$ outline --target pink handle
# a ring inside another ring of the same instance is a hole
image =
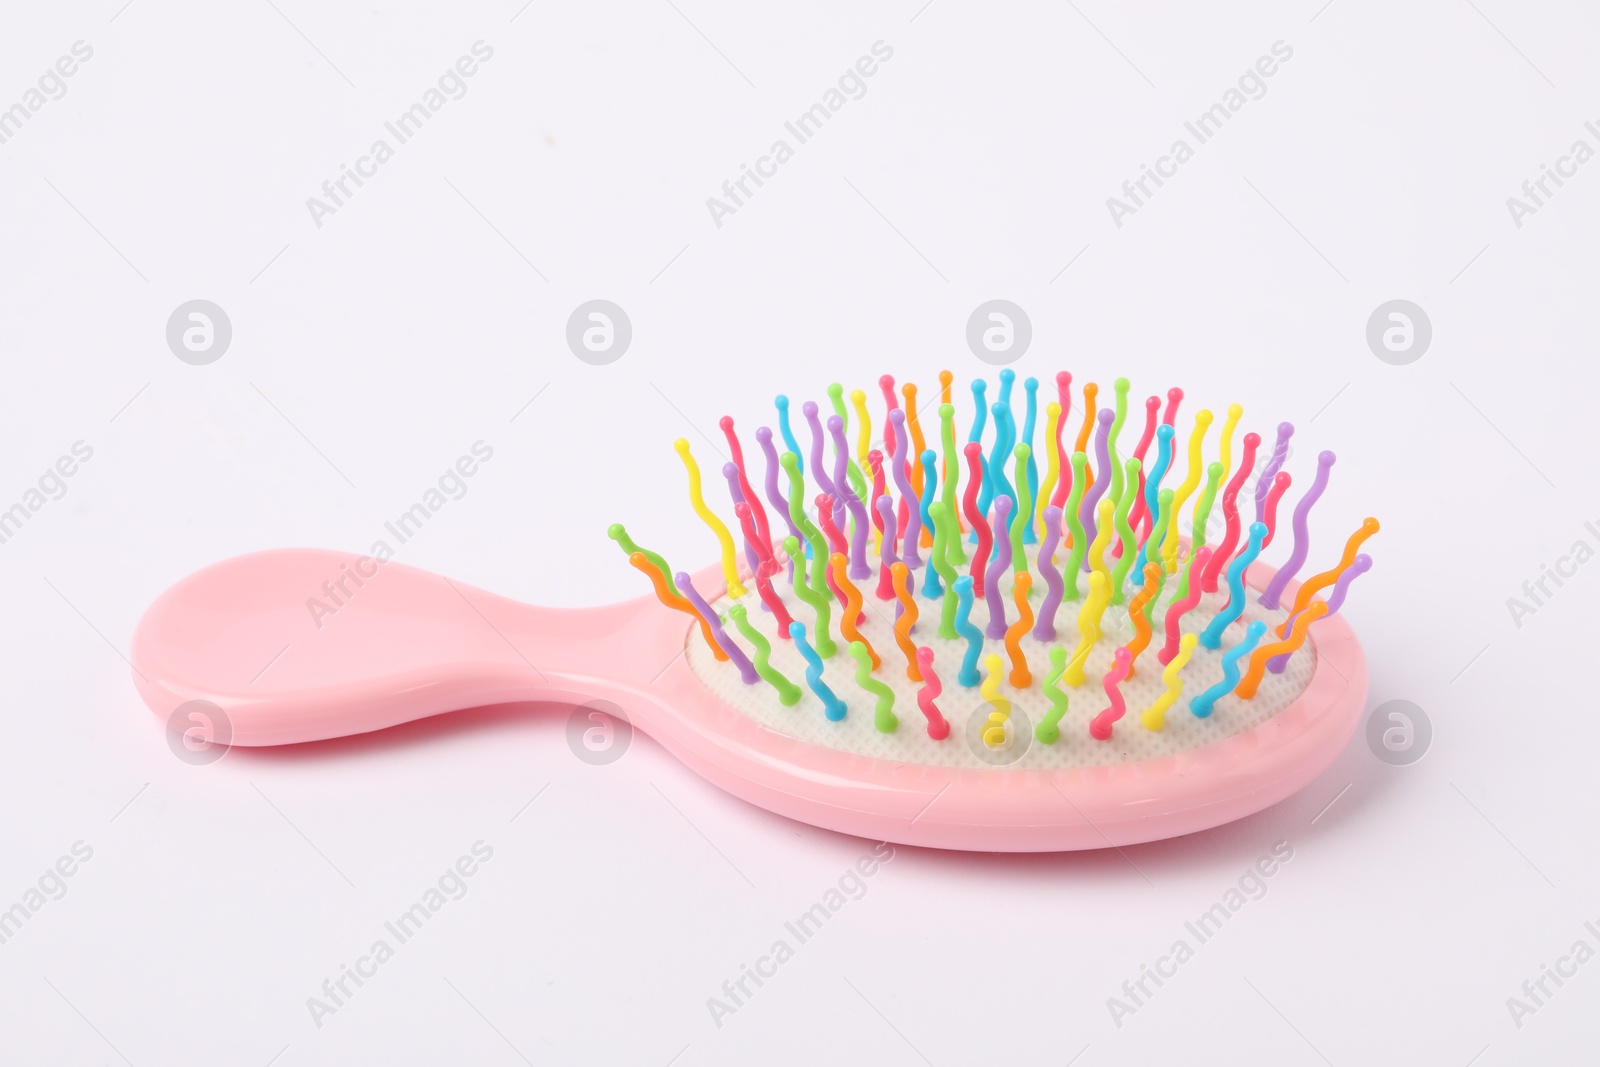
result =
[[[663,625],[665,613],[651,597],[600,608],[553,609],[530,606],[396,562],[316,549],[287,549],[241,556],[207,567],[174,584],[151,605],[137,627],[131,650],[136,682],[144,701],[162,718],[189,700],[206,699],[222,707],[231,724],[233,745],[277,745],[351,735],[453,710],[511,701],[552,700],[579,702],[601,696],[622,702],[648,685],[681,653],[688,624]],[[700,587],[720,593],[721,583],[706,575]]]

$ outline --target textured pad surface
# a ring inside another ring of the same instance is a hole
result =
[[[1315,666],[1314,631],[1281,674],[1266,673],[1254,699],[1245,701],[1230,693],[1217,701],[1208,719],[1190,712],[1188,701],[1222,678],[1221,656],[1243,637],[1248,621],[1261,618],[1275,630],[1287,613],[1263,609],[1247,586],[1247,610],[1223,635],[1222,648],[1212,651],[1198,645],[1182,673],[1184,692],[1167,711],[1162,731],[1147,730],[1140,715],[1165,689],[1157,654],[1165,641],[1164,618],[1177,582],[1171,578],[1155,609],[1152,641],[1121,688],[1128,710],[1106,742],[1094,740],[1087,729],[1091,719],[1110,704],[1102,684],[1115,650],[1135,636],[1126,604],[1109,606],[1102,618],[1102,636],[1087,661],[1083,686],[1060,686],[1069,698],[1058,741],[1047,746],[1034,739],[1033,728],[1050,709],[1040,684],[1049,668],[1048,648],[1062,644],[1070,654],[1078,640],[1077,618],[1088,584],[1080,580],[1080,599],[1063,601],[1055,617],[1057,640],[1046,643],[1027,635],[1020,642],[1033,677],[1029,687],[1019,690],[1005,682],[998,691],[1013,704],[1009,744],[997,751],[983,744],[979,732],[992,709],[975,687],[962,687],[956,680],[968,643],[938,637],[940,601],[916,595],[919,618],[911,634],[914,644],[933,648],[935,669],[945,690],[935,702],[952,726],[945,741],[932,741],[915,697],[922,684],[910,681],[892,629],[898,603],[877,600],[875,580],[861,583],[865,620],[858,629],[883,660],[873,677],[894,689],[898,729],[885,735],[874,728],[874,697],[855,683],[856,666],[839,631],[840,605],[833,599],[829,630],[839,650],[824,662],[823,680],[850,709],[843,720],[831,723],[805,683],[805,663],[790,639],[778,640],[775,621],[753,592],[742,598],[751,624],[773,644],[771,664],[804,691],[799,703],[786,709],[766,682],[745,686],[732,663],[718,662],[692,626],[686,656],[695,674],[724,704],[779,733],[822,746],[887,760],[954,767],[1011,766],[1033,770],[1127,763],[1180,754],[1251,729],[1287,707],[1307,687]],[[1198,633],[1227,602],[1226,582],[1183,618],[1182,631]],[[790,592],[786,575],[772,581],[794,618],[814,634],[815,612]],[[976,599],[971,610],[971,622],[983,631],[990,618],[985,601]],[[1000,653],[1009,679],[1010,663],[1002,641],[985,639],[983,655]],[[1002,579],[1008,622],[1017,621],[1009,573]],[[1035,570],[1035,594],[1028,603],[1037,613],[1045,595]],[[751,647],[726,623],[731,638],[749,655]],[[712,604],[722,614],[734,601],[724,596]],[[919,589],[924,570],[913,572]],[[1277,639],[1270,631],[1261,644]],[[1250,659],[1238,661],[1242,673]]]

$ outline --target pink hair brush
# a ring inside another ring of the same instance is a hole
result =
[[[1241,408],[1229,407],[1212,463],[1203,460],[1212,412],[1196,412],[1181,455],[1176,421],[1182,390],[1149,399],[1136,447],[1117,451],[1127,415],[1127,379],[1117,379],[1113,407],[1098,409],[1096,385],[1086,385],[1075,447],[1070,445],[1071,375],[1060,373],[1036,459],[1037,380],[1028,379],[1020,434],[1012,409],[1013,372],[1003,371],[993,407],[976,380],[968,440],[958,452],[949,372],[940,374],[939,449],[926,448],[913,386],[880,379],[886,410],[878,450],[864,393],[852,393],[856,450],[841,387],[830,386],[831,417],[803,404],[810,453],[802,457],[784,396],[776,402],[782,455],[767,427],[755,432],[766,466],[758,493],[730,418],[721,421],[731,459],[722,469],[732,528],[707,505],[688,442],[678,441],[693,508],[719,542],[720,563],[692,577],[636,545],[620,524],[609,531],[654,594],[607,607],[561,610],[529,606],[376,556],[302,549],[247,554],[197,571],[162,594],[139,621],[131,655],[140,696],[164,720],[193,700],[216,704],[225,727],[205,739],[247,746],[290,744],[358,734],[457,709],[524,700],[610,701],[691,768],[733,794],[785,816],[865,838],[951,849],[1036,852],[1117,846],[1195,832],[1256,812],[1298,791],[1334,761],[1357,727],[1368,689],[1364,654],[1338,608],[1371,559],[1357,551],[1379,524],[1367,518],[1331,569],[1296,582],[1310,551],[1308,515],[1325,487],[1335,456],[1321,452],[1311,484],[1293,509],[1288,560],[1276,570],[1257,558],[1275,539],[1293,427],[1280,423],[1272,453],[1258,466],[1259,435],[1247,432],[1233,452]],[[320,608],[338,612],[311,640],[290,640]]]

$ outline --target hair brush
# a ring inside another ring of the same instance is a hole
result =
[[[688,441],[677,441],[692,507],[719,547],[719,562],[692,577],[636,543],[620,523],[608,532],[652,590],[634,601],[582,610],[532,607],[378,556],[303,549],[265,551],[220,562],[179,581],[150,605],[135,633],[131,660],[141,697],[164,720],[193,700],[218,706],[229,745],[282,745],[358,734],[453,710],[514,701],[610,702],[691,768],[736,796],[791,818],[876,840],[953,849],[1032,852],[1116,846],[1199,831],[1256,812],[1296,792],[1334,761],[1357,727],[1368,689],[1364,653],[1339,610],[1352,583],[1372,562],[1358,550],[1379,524],[1365,519],[1330,568],[1297,582],[1311,552],[1308,516],[1327,483],[1335,455],[1321,451],[1284,536],[1277,517],[1290,483],[1291,424],[1279,423],[1270,454],[1253,431],[1234,441],[1243,410],[1231,405],[1205,461],[1213,414],[1201,409],[1179,437],[1180,389],[1148,398],[1138,440],[1128,449],[1128,380],[1117,378],[1108,408],[1087,383],[1074,421],[1071,374],[1059,373],[1037,454],[1038,381],[1027,378],[1020,430],[1014,412],[1014,372],[1002,370],[994,403],[976,380],[966,441],[959,447],[949,371],[941,373],[935,449],[926,441],[914,386],[883,377],[879,438],[864,393],[828,387],[829,414],[808,401],[792,425],[788,398],[776,398],[777,430],[755,430],[763,464],[759,490],[730,417],[720,420],[728,451],[722,517],[711,507]],[[339,610],[313,640],[291,640],[324,596]],[[1290,546],[1277,569],[1259,558],[1276,539]]]

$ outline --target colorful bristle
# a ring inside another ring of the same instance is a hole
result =
[[[1192,580],[1197,571],[1204,568],[1212,553],[1211,548],[1203,546],[1193,552],[1183,581],[1188,591],[1170,603],[1164,625],[1167,641],[1158,657],[1161,663],[1169,664],[1179,649],[1181,638],[1180,627],[1182,617],[1199,603],[1202,595],[1199,582]]]
[[[1044,533],[1044,512],[1051,502],[1051,497],[1060,478],[1061,458],[1060,424],[1061,414],[1061,403],[1052,400],[1046,407],[1046,474],[1040,487],[1036,504],[1036,527],[1042,537]],[[1054,446],[1049,445],[1053,440]]]
[[[1250,623],[1243,639],[1225,653],[1222,658],[1223,678],[1191,701],[1190,709],[1198,717],[1204,718],[1210,715],[1217,701],[1237,687],[1240,680],[1238,661],[1253,650],[1267,630],[1267,625],[1259,619]]]
[[[1031,676],[1025,654],[1021,646],[1021,638],[1028,633],[1033,624],[1033,617],[1027,600],[1032,577],[1027,571],[1016,576],[1013,593],[1018,613],[1018,621],[1006,631],[1004,642],[1012,667],[1009,680],[1015,688],[1024,689],[1031,685]]]
[[[1163,418],[1163,424],[1169,426],[1175,426],[1175,422],[1179,405],[1184,397],[1184,391],[1178,387],[1172,387],[1167,392],[1168,403]]]
[[[754,647],[754,663],[757,673],[776,690],[780,703],[786,707],[795,705],[802,695],[800,689],[780,672],[770,666],[771,643],[748,622],[747,611],[743,605],[734,605],[729,608],[728,614],[740,634]],[[783,636],[790,637],[785,626]]]
[[[897,644],[907,659],[907,677],[912,681],[922,681],[917,648],[910,638],[911,630],[918,618],[918,610],[907,586],[909,570],[903,562],[896,562],[891,566],[895,592],[898,598],[900,613],[893,627]]]
[[[1231,557],[1240,537],[1241,523],[1238,505],[1238,496],[1247,477],[1252,473],[1257,448],[1261,440],[1258,434],[1251,432],[1244,435],[1241,462],[1224,491],[1222,502],[1225,524],[1225,532],[1216,552],[1203,573],[1203,588],[1205,592],[1216,592],[1218,577],[1224,565]]]
[[[1204,438],[1213,418],[1209,410],[1203,409],[1196,413],[1194,428],[1189,438],[1187,471],[1183,481],[1175,492],[1173,505],[1174,515],[1180,514],[1184,505],[1199,485],[1203,475],[1202,455]],[[1175,569],[1179,542],[1178,524],[1174,521],[1169,527],[1162,548],[1165,568],[1170,572]]]
[[[1053,744],[1060,738],[1059,724],[1068,709],[1069,697],[1058,686],[1066,667],[1067,659],[1066,650],[1060,646],[1050,648],[1049,657],[1051,667],[1042,684],[1042,689],[1050,705],[1046,717],[1035,727],[1035,736],[1042,743]]]
[[[1145,425],[1132,457],[1139,461],[1142,474],[1135,480],[1124,479],[1128,486],[1127,492],[1134,497],[1133,506],[1130,512],[1130,523],[1137,528],[1143,526],[1149,510],[1145,498],[1147,475],[1154,467],[1148,456],[1150,445],[1155,436],[1161,403],[1159,396],[1152,396],[1145,399],[1146,413]]]
[[[1122,476],[1119,469],[1113,467],[1108,441],[1111,427],[1115,416],[1111,411],[1103,410],[1098,415],[1098,427],[1095,437],[1096,460],[1094,469],[1099,477],[1091,478],[1081,504],[1080,520],[1090,541],[1094,540],[1101,526],[1097,519],[1097,507],[1112,483],[1108,470],[1120,480]],[[1111,499],[1115,502],[1115,493]]]
[[[1044,535],[1041,541],[1037,559],[1037,566],[1046,584],[1047,590],[1040,608],[1033,633],[1036,638],[1045,641],[1053,641],[1055,637],[1055,615],[1064,594],[1064,582],[1061,570],[1054,557],[1061,540],[1061,528],[1062,513],[1060,508],[1051,505],[1044,510]]]
[[[941,695],[942,687],[934,666],[934,651],[925,646],[916,650],[916,660],[923,685],[917,694],[918,704],[926,719],[928,736],[935,741],[943,740],[950,735],[950,725],[934,702]]]
[[[849,459],[848,450],[845,440],[845,424],[842,416],[829,417],[827,424],[835,452],[834,483],[843,495],[845,507],[849,514],[851,530],[850,553],[850,576],[857,581],[872,577],[872,572],[866,556],[866,541],[869,525],[862,497],[867,491],[864,477]]]
[[[855,678],[857,685],[874,696],[874,726],[880,733],[892,733],[897,729],[898,721],[892,710],[894,702],[894,693],[888,686],[872,677],[872,673],[877,663],[877,657],[862,641],[852,641],[846,650],[857,663]]]
[[[879,582],[876,594],[879,600],[892,600],[895,595],[890,581],[894,567],[903,565],[896,555],[895,545],[897,540],[892,500],[885,494],[877,499],[876,506],[878,521],[881,532],[879,544]]]
[[[986,596],[990,619],[986,632],[988,638],[996,640],[1003,638],[1008,627],[1005,611],[1001,580],[1011,561],[1012,543],[1009,536],[997,536],[997,552],[985,576]],[[1006,496],[997,496],[994,503],[995,527],[997,532],[1007,529],[1012,500]]]
[[[966,650],[957,680],[964,688],[978,685],[977,661],[982,653],[984,640],[982,632],[969,620],[973,599],[973,583],[970,577],[964,576],[956,582],[958,601],[956,629],[967,644]]]
[[[1255,492],[1256,510],[1256,521],[1265,522],[1268,496],[1278,472],[1282,469],[1288,454],[1289,441],[1294,432],[1294,426],[1287,422],[1281,422],[1277,428],[1277,434],[1272,456],[1267,465],[1258,478]]]
[[[1142,725],[1148,730],[1159,731],[1164,727],[1165,713],[1181,696],[1183,685],[1181,674],[1198,643],[1197,635],[1190,633],[1183,635],[1176,654],[1167,665],[1161,675],[1167,689],[1141,714]]]
[[[992,748],[1004,745],[1006,741],[1006,725],[1010,717],[1011,707],[1009,700],[999,692],[1002,679],[1003,661],[999,655],[991,653],[985,659],[986,676],[980,690],[981,696],[991,707],[986,724],[981,731],[984,744]]]
[[[824,667],[818,652],[808,643],[804,624],[795,621],[790,628],[791,637],[807,664],[806,677],[808,686],[823,704],[826,716],[829,720],[836,721],[842,720],[847,712],[847,707],[823,680]]]
[[[982,444],[968,443],[963,449],[968,462],[969,481],[963,503],[967,519],[972,528],[976,542],[971,567],[972,580],[977,586],[977,591],[981,596],[984,568],[993,545],[993,536],[988,522],[978,502],[979,493],[983,480]]]
[[[1131,668],[1131,657],[1128,649],[1124,647],[1116,650],[1112,667],[1103,678],[1103,687],[1111,704],[1091,720],[1089,732],[1096,740],[1110,740],[1114,724],[1125,715],[1125,700],[1120,690],[1120,684],[1127,678]]]
[[[946,400],[940,407],[942,460],[942,481],[940,491],[940,502],[955,521],[956,536],[948,544],[945,551],[946,560],[954,566],[965,562],[965,552],[961,543],[956,494],[960,473],[960,466],[955,447],[954,406]],[[947,396],[949,391],[947,386],[944,391]]]
[[[700,470],[692,455],[689,442],[681,437],[673,444],[688,474],[688,490],[693,510],[713,532],[719,542],[724,579],[730,594],[736,597],[744,596],[745,590],[738,580],[737,557],[732,537],[727,527],[717,515],[708,508],[703,497]]]
[[[1125,490],[1125,479],[1122,464],[1117,453],[1117,444],[1127,416],[1127,403],[1131,382],[1126,378],[1117,378],[1113,384],[1114,400],[1110,423],[1106,428],[1106,452],[1096,470],[1110,470],[1109,490],[1113,503],[1120,501]]]
[[[744,684],[750,685],[758,682],[758,675],[752,663],[739,647],[728,637],[719,619],[695,588],[689,575],[680,571],[675,576],[675,584],[710,630],[712,638],[738,667]]]
[[[1205,454],[1213,411],[1198,409],[1186,431],[1177,422],[1183,389],[1152,394],[1128,427],[1130,380],[1115,378],[1110,406],[1101,407],[1096,383],[1081,385],[1081,416],[1073,410],[1072,374],[1061,371],[1041,413],[1036,377],[1023,380],[1020,420],[1014,404],[1015,373],[1006,369],[993,393],[983,379],[972,381],[970,418],[962,420],[952,373],[940,372],[937,393],[884,375],[877,382],[883,405],[874,415],[867,390],[828,384],[825,405],[802,400],[794,427],[787,395],[775,397],[777,425],[754,430],[763,470],[756,481],[730,415],[718,420],[729,454],[715,496],[729,522],[706,500],[701,471],[685,439],[674,442],[722,589],[702,589],[614,523],[607,531],[664,606],[690,616],[709,653],[789,711],[844,721],[851,707],[870,708],[875,732],[896,733],[896,688],[910,700],[909,680],[930,741],[943,743],[955,732],[935,702],[944,690],[933,666],[936,646],[959,687],[981,689],[979,740],[992,749],[1009,744],[1016,694],[1037,690],[1036,706],[1049,705],[1032,736],[1040,745],[1064,744],[1069,688],[1084,686],[1092,669],[1106,693],[1106,706],[1075,719],[1078,742],[1112,740],[1119,730],[1161,731],[1187,687],[1187,711],[1200,720],[1249,700],[1316,637],[1318,623],[1340,610],[1355,579],[1373,564],[1359,549],[1380,527],[1370,517],[1348,538],[1336,563],[1288,590],[1311,556],[1310,513],[1327,486],[1335,454],[1322,451],[1309,481],[1288,472],[1294,425],[1278,423],[1270,453],[1257,462],[1263,436],[1252,431],[1235,440],[1244,410],[1229,404],[1210,461]],[[1293,508],[1284,561],[1253,606],[1246,603],[1250,569],[1278,534],[1279,506],[1293,483],[1309,486]],[[826,669],[842,646],[855,670]],[[1158,661],[1162,691],[1152,702],[1152,674]],[[1129,718],[1126,691],[1146,707]],[[937,402],[937,428],[921,416]],[[985,620],[971,618],[981,600]]]
[[[1332,451],[1323,451],[1318,458],[1318,470],[1311,487],[1297,505],[1293,515],[1293,545],[1292,554],[1272,579],[1259,601],[1265,607],[1276,609],[1282,593],[1304,563],[1309,550],[1309,535],[1307,521],[1311,509],[1325,490],[1331,469],[1337,458]]]
[[[933,548],[932,567],[940,577],[942,585],[939,636],[948,639],[955,639],[954,620],[956,601],[953,585],[958,577],[947,556],[959,542],[959,532],[953,515],[941,501],[931,507],[931,516],[936,529]]]

